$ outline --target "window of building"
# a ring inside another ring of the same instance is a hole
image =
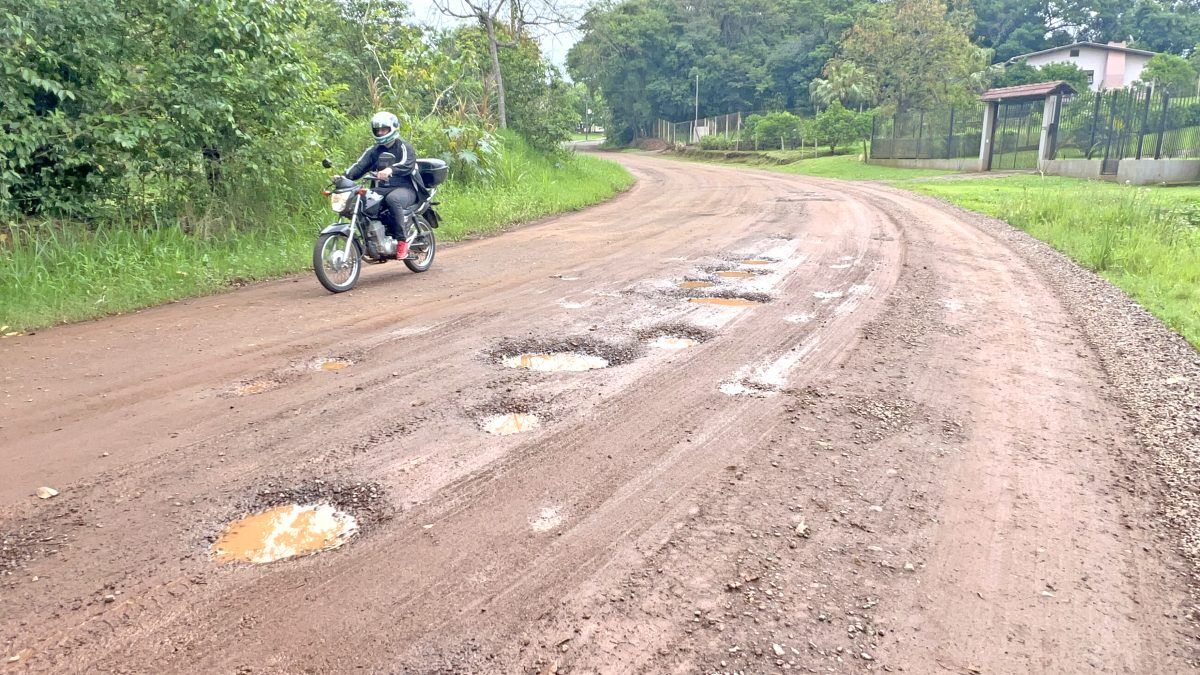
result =
[[[1069,55],[1070,53],[1070,57],[1077,57],[1081,54],[1079,49],[1071,49]]]
[[[1087,77],[1087,81],[1089,85],[1094,84],[1094,70],[1086,70],[1085,73]]]

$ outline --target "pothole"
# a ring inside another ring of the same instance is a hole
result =
[[[504,341],[490,353],[495,361],[506,367],[542,372],[580,372],[603,368],[628,362],[640,355],[641,347],[636,343],[621,343],[609,342],[587,336],[566,338],[539,338]]]
[[[693,280],[679,282],[678,287],[682,289],[700,289],[713,287],[715,284],[707,281]]]
[[[708,304],[731,307],[744,307],[762,304],[760,301],[747,298],[735,297],[710,297],[699,297],[689,298],[689,302],[700,304]]]
[[[638,330],[635,335],[640,339],[651,341],[651,347],[662,349],[685,349],[707,341],[716,336],[714,332],[685,322],[667,322],[657,324]]]
[[[715,272],[716,276],[727,278],[748,278],[756,276],[755,272],[742,270],[728,270],[726,271],[721,271]]]
[[[281,378],[269,377],[263,377],[244,381],[226,390],[223,395],[228,396],[240,397],[251,396],[274,390],[284,386],[285,382]]]
[[[338,357],[322,358],[315,362],[314,368],[329,372],[338,371],[349,367],[353,362],[348,359]]]
[[[496,435],[503,436],[517,434],[535,429],[540,426],[540,421],[536,415],[515,412],[504,414],[495,415],[485,420],[482,425],[484,431]]]
[[[543,507],[534,517],[530,519],[530,525],[533,530],[540,533],[547,532],[557,528],[562,524],[563,518],[561,513],[557,507]]]
[[[214,559],[223,562],[244,562],[263,564],[335,549],[347,542],[359,529],[355,518],[327,503],[311,504],[287,504],[247,516],[228,525],[211,547]]]
[[[724,383],[719,386],[719,391],[727,395],[734,396],[746,396],[758,398],[763,398],[772,396],[779,390],[775,387],[758,383],[753,383],[743,380],[736,382],[728,382]]]
[[[752,258],[741,260],[742,264],[749,265],[757,265],[757,266],[773,264],[780,261],[770,258],[761,257],[759,258]]]
[[[502,364],[510,368],[518,368],[542,372],[580,372],[608,367],[609,363],[606,359],[593,355],[569,352],[550,352],[552,353],[521,354],[503,358]]]
[[[687,338],[668,336],[662,336],[652,341],[651,346],[658,349],[675,350],[681,350],[696,346],[700,343],[695,340]]]

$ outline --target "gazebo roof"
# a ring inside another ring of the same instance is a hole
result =
[[[1051,81],[1047,82],[1021,85],[991,89],[981,95],[980,100],[984,102],[999,102],[1022,101],[1045,98],[1050,95],[1063,94],[1072,94],[1077,93],[1071,85],[1064,81]]]

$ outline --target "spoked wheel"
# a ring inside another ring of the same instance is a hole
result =
[[[404,260],[405,265],[412,271],[418,273],[428,270],[432,264],[436,250],[436,240],[433,230],[425,219],[418,215],[415,219],[416,234],[411,242],[409,257]]]
[[[335,232],[321,235],[314,246],[313,259],[314,270],[319,281],[329,291],[335,293],[345,292],[353,288],[360,276],[362,256],[358,241],[352,242],[349,254],[346,253],[347,235]]]

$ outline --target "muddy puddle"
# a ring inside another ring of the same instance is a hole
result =
[[[698,289],[709,288],[715,285],[711,282],[703,281],[683,281],[678,284],[678,287],[682,289]]]
[[[482,426],[485,431],[492,434],[503,436],[521,433],[535,429],[540,426],[540,421],[537,416],[530,413],[512,413],[495,415],[485,420]]]
[[[717,276],[725,278],[749,278],[755,276],[754,272],[735,270],[729,270],[727,271],[719,271],[715,273]]]
[[[524,369],[542,372],[580,372],[608,367],[608,361],[602,357],[585,354],[566,352],[556,352],[541,354],[521,354],[505,358],[502,362],[506,367]]]
[[[701,304],[709,304],[730,307],[740,307],[755,306],[762,303],[751,299],[731,297],[730,298],[720,297],[698,297],[696,298],[689,298],[689,302]]]
[[[342,370],[352,365],[352,362],[346,359],[338,358],[325,358],[317,362],[317,368],[321,370],[330,372]]]
[[[228,525],[211,548],[214,559],[223,562],[244,562],[263,564],[338,548],[358,531],[357,519],[328,504],[286,504],[245,517]]]
[[[652,342],[651,346],[658,349],[673,350],[681,350],[690,348],[699,344],[699,341],[690,338],[664,335],[659,337]]]

